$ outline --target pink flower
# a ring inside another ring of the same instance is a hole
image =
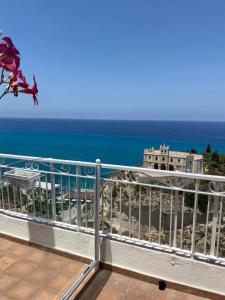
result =
[[[33,76],[34,84],[32,88],[25,88],[22,90],[18,92],[29,94],[31,94],[33,97],[35,106],[36,105],[38,105],[38,101],[37,96],[38,92],[37,85],[34,74]]]
[[[26,80],[25,75],[24,77],[21,70],[16,71],[12,72],[12,75],[10,79],[12,90],[13,88],[14,96],[18,96],[18,87],[24,88],[28,88],[29,86],[29,85]],[[18,80],[20,79],[21,81]]]
[[[18,69],[20,65],[20,59],[19,52],[15,47],[12,41],[9,37],[4,37],[3,40],[5,42],[0,42],[0,67],[4,68],[7,71],[13,72],[14,71],[18,70]]]

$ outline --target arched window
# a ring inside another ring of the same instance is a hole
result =
[[[170,164],[169,169],[170,171],[174,171],[174,167],[171,165]]]
[[[154,165],[154,169],[158,169],[158,164],[156,162]]]
[[[165,164],[161,164],[160,170],[161,169],[162,170],[166,170],[166,165]]]

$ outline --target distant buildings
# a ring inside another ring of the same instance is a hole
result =
[[[203,155],[194,154],[186,152],[178,152],[169,150],[169,146],[161,145],[159,150],[154,150],[154,148],[146,149],[144,151],[144,167],[148,168],[165,170],[186,172],[193,173],[203,173]]]

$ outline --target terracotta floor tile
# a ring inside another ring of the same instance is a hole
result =
[[[13,255],[19,256],[25,258],[26,258],[28,254],[29,255],[32,251],[31,247],[30,247],[26,245],[20,244],[19,243],[16,245],[12,245],[8,250],[9,253]]]
[[[104,289],[113,291],[117,291],[119,293],[125,293],[128,288],[129,283],[131,279],[132,278],[127,277],[123,275],[112,273],[108,280],[106,282],[104,286]]]
[[[22,260],[18,261],[9,267],[6,271],[7,274],[11,274],[17,276],[21,278],[32,272],[37,266],[34,262],[26,260]]]
[[[17,282],[18,282],[18,278],[17,277],[12,275],[6,274],[3,273],[0,277],[0,291],[6,290],[11,286]]]
[[[16,242],[5,239],[1,239],[0,242],[0,251],[4,253],[4,252],[8,251],[8,249],[14,245],[18,244]]]
[[[123,299],[124,300],[156,300],[158,299],[154,299],[151,297],[153,296],[146,293],[137,292],[134,296],[134,294],[129,294],[131,293],[125,294],[125,295]]]
[[[86,266],[87,267],[88,265],[81,262],[79,261],[71,260],[67,263],[69,264],[66,264],[62,270],[62,274],[68,277],[69,278],[78,272],[84,267]]]
[[[130,281],[129,290],[134,291],[138,289],[141,290],[145,292],[147,292],[151,291],[154,287],[153,285],[147,282],[135,279],[133,279]]]
[[[129,299],[130,296],[130,299],[140,299],[147,300],[152,299],[153,289],[153,285],[147,282],[135,279],[131,279],[129,286],[126,293],[125,299]]]
[[[51,300],[55,299],[56,295],[54,292],[46,288],[42,288],[38,290],[34,295],[29,298],[31,300]]]
[[[0,294],[0,299],[3,300],[12,300],[10,298],[5,295],[1,293]]]
[[[49,254],[44,251],[33,247],[30,249],[32,250],[30,254],[29,255],[29,260],[35,261],[34,262],[39,264],[43,262],[44,260],[48,255]]]
[[[180,299],[185,300],[206,300],[209,298],[204,298],[199,296],[191,295],[193,294],[184,293],[180,293],[182,296],[182,298]]]
[[[124,294],[124,293],[114,290],[115,291],[104,289],[99,293],[99,294],[96,299],[97,300],[123,300],[125,295]],[[89,298],[89,299],[82,298],[82,300],[94,300],[94,297],[93,299]]]
[[[39,289],[39,285],[37,288],[35,285],[31,285],[29,281],[21,280],[5,292],[6,296],[7,296],[11,299],[16,300],[21,300],[30,299],[33,294]]]
[[[6,255],[0,257],[0,272],[3,272],[4,271],[14,264],[17,260],[16,258],[10,255],[6,254]]]
[[[26,276],[24,279],[34,283],[35,284],[36,282],[45,283],[49,280],[55,276],[55,272],[54,271],[42,266],[40,267],[38,267],[32,271],[32,272],[27,275]]]
[[[50,255],[41,262],[47,267],[47,268],[56,270],[60,270],[60,271],[64,269],[69,263],[69,262],[65,260],[60,255],[56,255],[52,254],[54,255]]]
[[[64,288],[69,282],[68,278],[64,275],[59,274],[55,274],[54,278],[52,279],[46,284],[47,288],[48,288],[56,292],[57,292]]]
[[[182,300],[182,296],[177,291],[173,290],[166,288],[168,289],[166,289],[162,291],[158,289],[156,290],[154,290],[153,295],[153,299],[158,300]]]

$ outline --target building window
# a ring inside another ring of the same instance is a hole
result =
[[[173,162],[173,158],[171,158],[170,161]]]
[[[157,155],[155,159],[157,162],[158,159]]]
[[[180,163],[180,159],[178,157],[178,163]]]
[[[174,171],[174,167],[171,165],[170,164],[169,169],[170,171]]]
[[[149,155],[149,159],[151,159],[151,155]]]
[[[165,161],[165,157],[162,157],[162,161]]]
[[[162,170],[166,170],[166,165],[165,164],[161,164],[160,169]]]

